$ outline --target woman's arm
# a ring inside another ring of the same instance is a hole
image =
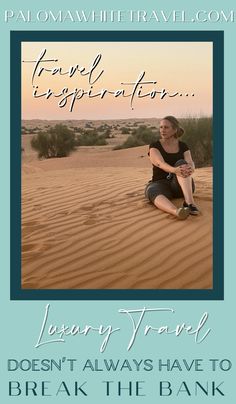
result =
[[[195,169],[195,165],[192,159],[191,153],[190,150],[188,150],[184,152],[184,158],[186,162],[190,165],[192,169],[192,173],[193,173]]]
[[[160,152],[155,148],[150,148],[150,149],[149,153],[151,162],[154,166],[158,167],[164,171],[168,173],[176,173],[176,171],[177,167],[174,167],[165,162]]]

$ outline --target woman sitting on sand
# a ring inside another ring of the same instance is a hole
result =
[[[189,215],[197,215],[200,213],[194,202],[193,196],[194,188],[194,183],[192,177],[195,167],[192,159],[190,150],[186,144],[177,139],[184,133],[184,129],[180,127],[178,120],[172,116],[167,116],[160,121],[160,139],[153,143],[149,147],[149,154],[151,162],[153,166],[153,175],[152,179],[147,185],[145,191],[146,196],[157,208],[173,215],[182,220],[186,219]],[[180,198],[184,197],[183,207],[177,208],[170,200],[174,198]]]

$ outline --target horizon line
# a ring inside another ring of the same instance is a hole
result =
[[[164,117],[136,117],[134,118],[109,118],[91,119],[87,118],[75,119],[71,119],[67,118],[63,119],[50,118],[52,119],[40,118],[21,118],[21,121],[49,121],[47,122],[54,121],[112,121],[117,120],[115,121],[122,120],[139,120],[164,119]],[[190,119],[211,118],[214,116],[210,115],[185,115],[187,116],[178,117],[178,119]]]

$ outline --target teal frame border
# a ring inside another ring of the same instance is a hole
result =
[[[224,219],[223,215],[224,199],[224,135],[224,31],[218,31],[11,31],[10,38],[10,108],[11,116],[10,129],[11,133],[10,150],[10,178],[11,182],[10,189],[10,209],[11,213],[10,234],[10,245],[11,249],[10,258],[11,263],[10,274],[10,300],[224,300]],[[192,289],[169,290],[154,289],[116,290],[104,289],[78,289],[74,290],[62,289],[21,289],[21,42],[28,42],[46,41],[62,41],[123,42],[138,42],[152,42],[161,41],[166,42],[170,41],[175,42],[213,42],[213,174],[213,288],[204,290]]]

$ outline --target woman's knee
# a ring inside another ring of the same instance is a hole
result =
[[[184,159],[181,159],[177,161],[174,166],[177,167],[181,165],[188,164]]]
[[[155,187],[153,184],[154,183],[148,183],[146,187],[144,193],[146,198],[152,203],[154,203],[154,199],[156,198],[157,194]]]

